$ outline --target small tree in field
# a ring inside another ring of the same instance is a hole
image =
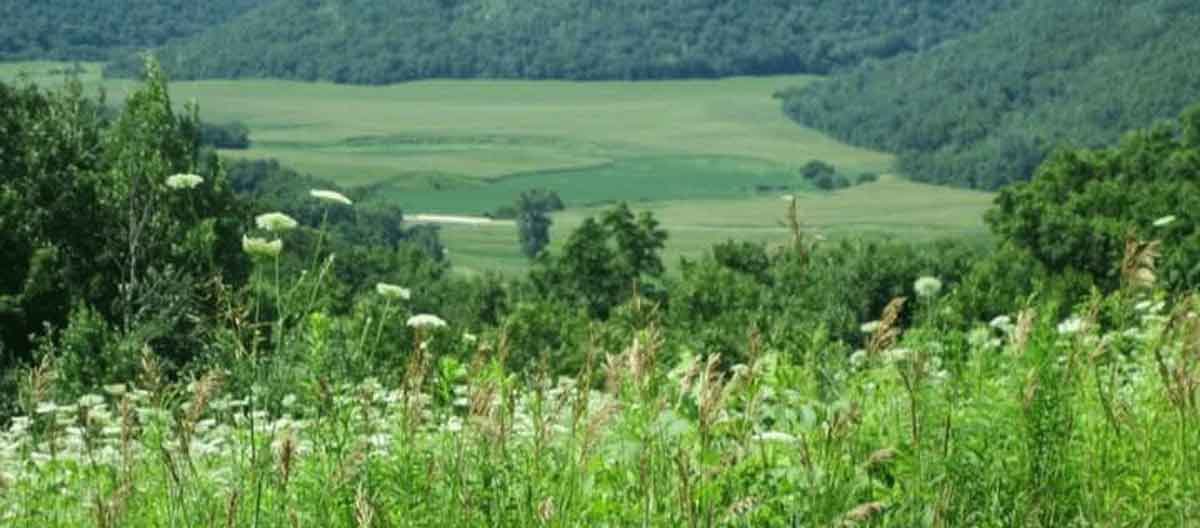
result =
[[[549,208],[546,201],[539,198],[536,192],[526,192],[521,194],[516,204],[519,241],[522,253],[528,258],[533,259],[549,244],[550,238],[549,232],[552,222],[548,214]]]

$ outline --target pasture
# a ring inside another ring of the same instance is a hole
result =
[[[695,256],[716,242],[732,238],[777,243],[788,236],[780,224],[784,209],[783,194],[798,194],[807,226],[831,237],[867,232],[918,238],[959,235],[982,236],[986,232],[980,216],[992,199],[988,194],[920,185],[885,176],[881,182],[830,193],[817,191],[799,175],[799,167],[814,159],[830,163],[852,180],[862,172],[886,173],[893,162],[888,154],[847,146],[786,119],[772,95],[778,89],[820,80],[811,77],[788,76],[655,82],[430,81],[378,87],[258,80],[181,82],[171,84],[175,101],[198,100],[203,118],[216,123],[240,120],[252,130],[252,148],[224,153],[233,157],[274,158],[291,167],[350,186],[372,185],[372,199],[397,204],[407,212],[478,215],[512,203],[519,193],[536,187],[558,191],[569,209],[555,216],[552,239],[557,246],[585,216],[620,200],[654,212],[671,235],[666,257],[673,265],[681,255]],[[526,265],[517,250],[515,229],[509,222],[486,226],[446,225],[442,231],[452,259],[462,272],[519,271]],[[21,70],[37,83],[51,83],[61,76],[62,63],[0,64],[0,78],[11,79]],[[88,90],[104,89],[111,101],[121,101],[132,82],[101,79],[97,65],[83,64],[81,78]]]

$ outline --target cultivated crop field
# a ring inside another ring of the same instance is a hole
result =
[[[275,158],[296,169],[349,186],[375,185],[374,199],[397,204],[407,212],[478,215],[512,203],[519,193],[536,187],[560,193],[569,210],[556,216],[552,240],[560,244],[579,221],[606,204],[624,200],[655,213],[672,236],[666,251],[669,264],[730,238],[776,243],[787,238],[779,223],[784,207],[781,195],[798,194],[807,224],[830,236],[868,232],[923,238],[960,234],[984,236],[981,214],[992,198],[987,194],[918,185],[887,177],[882,182],[832,193],[818,192],[799,175],[799,166],[816,159],[830,163],[852,180],[863,172],[886,173],[893,159],[888,155],[845,145],[786,119],[772,95],[777,90],[816,81],[813,77],[789,76],[665,82],[433,81],[376,87],[256,80],[172,83],[175,102],[198,100],[203,118],[216,123],[242,120],[251,130],[252,148],[225,154],[249,158]],[[519,271],[526,265],[517,248],[515,228],[508,222],[487,226],[445,226],[444,237],[455,264],[466,273],[488,269]],[[0,66],[0,78],[12,78],[23,70],[40,83],[54,82],[65,65],[57,63],[21,63]],[[83,64],[82,78],[88,89],[104,88],[113,102],[121,100],[135,83],[101,79],[97,65]]]

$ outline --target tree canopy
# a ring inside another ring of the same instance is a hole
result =
[[[1128,134],[1115,148],[1069,150],[1058,152],[1039,169],[1032,181],[1005,189],[997,199],[997,206],[986,217],[996,234],[1026,249],[1050,269],[1084,272],[1098,285],[1112,290],[1130,279],[1125,261],[1132,244],[1160,242],[1161,259],[1153,263],[1158,270],[1155,278],[1171,289],[1182,290],[1200,287],[1200,238],[1195,215],[1200,209],[1200,105],[1186,112],[1177,124],[1164,124]]]
[[[206,0],[202,2],[178,0],[11,0],[0,3],[0,60],[31,59],[105,60],[120,53],[159,46],[173,39],[185,38],[222,23],[261,4],[267,0]],[[140,62],[135,62],[134,74],[140,74]]]
[[[1012,0],[875,0],[855,2],[799,2],[787,0],[407,0],[276,0],[229,23],[188,40],[168,45],[158,54],[175,79],[265,77],[357,83],[388,83],[422,78],[639,79],[703,77],[789,73],[825,73],[856,64],[867,58],[882,58],[925,49],[980,26],[988,14],[1010,4]],[[107,72],[118,75],[136,74],[139,62],[127,59],[111,64]]]
[[[1114,144],[1123,132],[1176,116],[1200,94],[1200,39],[1195,38],[1200,19],[1192,0],[1068,0],[1049,2],[1029,0],[994,16],[982,29],[924,53],[869,64],[828,81],[782,94],[787,112],[795,119],[851,143],[898,153],[900,169],[908,176],[923,181],[989,189],[1028,179],[1050,151],[1061,145],[1095,147]]]

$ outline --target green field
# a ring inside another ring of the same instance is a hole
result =
[[[781,88],[819,81],[810,77],[793,76],[662,82],[432,81],[377,87],[271,81],[213,81],[173,83],[176,101],[198,100],[203,118],[215,122],[240,120],[251,128],[254,147],[227,155],[254,158],[272,157],[300,170],[350,186],[372,184],[377,191],[371,199],[398,204],[408,212],[476,215],[511,203],[518,193],[535,187],[557,190],[570,209],[556,216],[553,239],[559,244],[574,225],[601,205],[623,200],[653,211],[672,235],[667,259],[699,254],[713,243],[732,238],[774,243],[787,238],[779,223],[786,205],[779,197],[797,193],[808,225],[832,237],[851,233],[874,232],[917,238],[986,233],[980,217],[991,195],[914,184],[894,179],[832,193],[815,192],[798,174],[798,167],[816,158],[831,163],[850,178],[862,172],[886,173],[893,162],[889,155],[844,145],[786,119],[772,94]],[[446,226],[443,233],[452,258],[462,271],[523,269],[511,223],[478,227]],[[61,63],[27,63],[0,65],[0,79],[25,70],[35,82],[52,83]],[[131,88],[131,82],[102,80],[95,65],[85,64],[82,78],[89,89],[104,88],[111,100],[120,100]]]
[[[989,237],[980,214],[991,204],[992,194],[917,184],[887,175],[880,182],[860,186],[833,193],[810,193],[798,195],[799,207],[806,229],[814,235],[833,240],[850,235],[894,236],[912,240],[930,240],[945,237]],[[790,235],[783,222],[789,204],[777,196],[739,199],[676,200],[632,205],[634,210],[651,210],[669,231],[670,236],[664,258],[670,264],[676,264],[680,257],[701,255],[715,243],[732,239],[759,242],[772,245],[788,242]],[[451,257],[462,272],[489,269],[517,273],[527,265],[515,247],[516,229],[511,223],[483,226],[446,225],[442,228],[443,239],[451,252]],[[583,208],[565,211],[554,216],[552,247],[558,248],[569,234],[586,216],[598,213],[599,208]]]

